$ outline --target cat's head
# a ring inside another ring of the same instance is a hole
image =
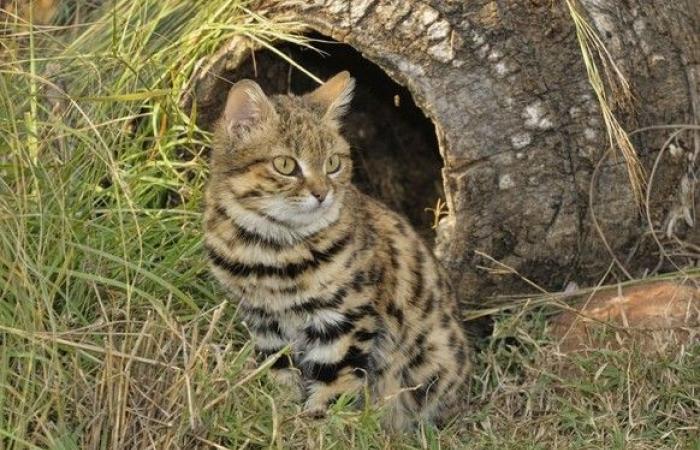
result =
[[[304,227],[338,213],[345,191],[350,184],[352,169],[349,145],[340,133],[340,121],[352,98],[354,83],[348,72],[341,72],[313,91],[303,96],[281,95],[268,97],[256,83],[250,80],[241,80],[231,87],[223,113],[217,125],[211,162],[212,182],[216,184],[216,190],[235,199],[245,209],[290,226]]]

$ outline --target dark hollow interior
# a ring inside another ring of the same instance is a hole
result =
[[[355,167],[354,182],[362,191],[382,201],[393,209],[404,214],[427,241],[432,243],[435,235],[433,228],[434,214],[425,208],[433,208],[443,193],[441,174],[442,162],[439,152],[433,124],[415,104],[408,90],[394,82],[376,65],[366,59],[352,47],[319,35],[312,35],[315,50],[291,44],[281,45],[277,48],[302,67],[324,80],[343,70],[348,70],[356,80],[356,88],[350,111],[344,119],[343,133],[352,148]],[[222,95],[217,96],[218,105],[211,105],[208,113],[218,115],[230,83],[247,77],[258,82],[267,94],[291,93],[300,94],[313,90],[318,84],[279,56],[268,50],[254,52],[237,68],[225,74],[221,84]]]

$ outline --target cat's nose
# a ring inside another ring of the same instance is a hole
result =
[[[320,203],[324,201],[328,193],[328,188],[317,188],[311,190],[311,193],[318,201]]]

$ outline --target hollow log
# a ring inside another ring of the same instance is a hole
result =
[[[598,100],[590,84],[572,19],[565,1],[536,0],[462,1],[317,0],[305,2],[272,2],[262,12],[268,18],[300,20],[312,31],[358,50],[369,66],[377,65],[388,77],[407,89],[415,103],[434,125],[442,168],[439,175],[449,211],[437,227],[435,252],[451,272],[464,300],[478,301],[485,296],[532,290],[525,278],[547,290],[561,290],[571,281],[584,286],[598,281],[611,268],[612,254],[617,260],[611,275],[622,278],[693,263],[686,255],[662,260],[658,242],[700,243],[694,212],[700,198],[696,179],[700,139],[694,129],[656,128],[631,134],[631,140],[650,179],[647,205],[640,206],[632,192],[624,161],[611,150]],[[700,2],[693,0],[663,1],[659,0],[580,0],[577,7],[605,45],[610,57],[630,84],[635,99],[631,107],[613,109],[627,131],[658,125],[698,124],[700,76]],[[190,102],[195,102],[199,119],[206,128],[218,115],[229,83],[246,71],[240,67],[255,64],[255,72],[264,72],[263,61],[250,60],[258,44],[236,37],[205,63],[194,83]],[[482,255],[488,255],[519,276],[482,268],[494,262]],[[410,152],[394,168],[416,163]],[[410,194],[421,190],[404,179],[403,190]]]

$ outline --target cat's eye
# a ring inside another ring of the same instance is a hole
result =
[[[292,175],[297,168],[297,163],[293,158],[284,156],[280,156],[273,159],[272,163],[274,168],[280,173],[284,175]]]
[[[325,169],[327,174],[331,174],[336,172],[340,169],[341,163],[339,155],[335,154],[329,157],[326,162],[326,166]]]

